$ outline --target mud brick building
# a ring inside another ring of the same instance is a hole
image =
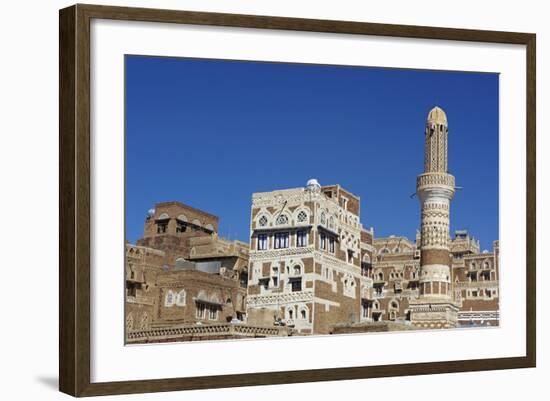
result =
[[[253,194],[251,213],[251,238],[248,283],[248,321],[258,325],[286,325],[300,334],[328,334],[332,325],[344,322],[354,323],[362,320],[361,305],[362,294],[372,287],[372,280],[362,273],[362,261],[367,259],[371,249],[370,245],[361,246],[362,235],[367,240],[372,237],[372,233],[364,231],[360,222],[360,199],[338,185],[320,187],[316,180],[310,180],[306,187]]]
[[[361,222],[360,197],[338,185],[322,186],[313,178],[303,187],[277,190],[252,194],[250,214],[250,242],[231,241],[218,237],[219,217],[178,202],[159,202],[146,216],[143,236],[135,245],[126,244],[126,316],[127,342],[133,343],[319,334],[370,332],[481,326],[498,326],[499,320],[499,242],[494,240],[492,251],[481,251],[479,242],[463,229],[450,236],[451,204],[455,189],[455,178],[448,173],[447,150],[448,124],[445,112],[436,106],[428,114],[424,136],[424,172],[417,177],[417,196],[420,202],[420,223],[414,240],[401,236],[375,237],[373,228],[365,229]]]
[[[499,243],[495,240],[492,252],[485,251],[480,253],[479,241],[471,237],[467,231],[458,229],[452,239],[449,232],[451,214],[450,203],[455,191],[455,178],[448,173],[447,151],[448,124],[446,114],[441,108],[435,107],[430,111],[426,122],[424,172],[417,177],[417,194],[421,207],[420,231],[418,231],[414,243],[405,237],[395,236],[374,239],[375,256],[370,273],[373,280],[373,288],[364,302],[373,307],[369,314],[374,322],[389,320],[414,325],[419,328],[444,328],[462,326],[493,326],[499,324],[499,284]]]
[[[275,335],[284,330],[242,326],[246,320],[246,300],[249,245],[243,242],[226,240],[217,236],[218,217],[178,202],[157,203],[148,213],[144,225],[144,237],[138,240],[136,245],[126,244],[126,330],[128,342],[153,342],[194,340],[202,338],[232,338]],[[241,328],[233,328],[238,323]]]
[[[451,274],[454,303],[458,306],[457,326],[497,326],[499,322],[499,287],[498,282],[499,260],[499,248],[498,241],[493,241],[493,250],[480,252],[478,241],[470,236],[466,230],[458,230],[450,241]],[[373,322],[390,321],[411,324],[410,302],[419,299],[420,243],[420,233],[414,243],[405,237],[394,236],[375,238],[373,242],[375,249],[375,259],[372,270],[373,286],[374,290],[369,301],[373,303]]]

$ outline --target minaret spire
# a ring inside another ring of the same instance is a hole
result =
[[[421,252],[419,284],[420,288],[419,298],[411,304],[411,319],[414,324],[421,327],[456,327],[458,309],[453,301],[453,292],[451,276],[451,260],[449,243],[450,239],[450,203],[455,193],[455,178],[448,173],[448,126],[447,117],[444,111],[436,106],[428,113],[425,132],[425,143],[424,172],[417,177],[417,194],[421,207],[421,235],[420,248]]]
[[[443,173],[447,173],[448,169],[447,154],[447,144],[448,130],[447,117],[444,111],[437,106],[432,109],[428,115],[425,132],[425,155],[424,172],[427,173],[436,172]]]

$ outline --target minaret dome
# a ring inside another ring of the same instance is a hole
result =
[[[437,106],[436,105],[435,107],[431,109],[428,115],[427,121],[430,123],[442,124],[447,125],[447,118],[446,114],[443,109]]]

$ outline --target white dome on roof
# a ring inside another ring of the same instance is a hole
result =
[[[321,187],[317,179],[312,178],[307,181],[306,188],[310,190],[319,190]]]
[[[307,186],[316,185],[316,186],[320,186],[320,185],[317,179],[313,178],[307,181]]]

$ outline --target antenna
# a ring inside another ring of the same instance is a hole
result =
[[[286,206],[288,202],[288,200],[285,200],[285,201],[280,211],[279,212],[279,217]]]

